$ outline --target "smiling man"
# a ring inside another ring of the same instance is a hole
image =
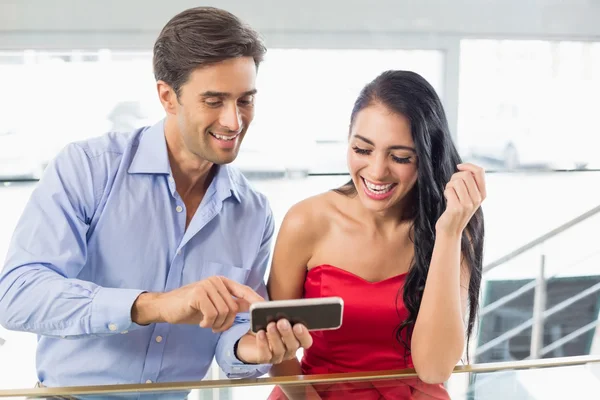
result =
[[[167,116],[158,124],[126,134],[111,134],[67,146],[53,161],[35,189],[17,225],[0,279],[0,323],[6,328],[39,334],[37,369],[40,386],[60,386],[200,380],[206,373],[214,356],[229,377],[253,377],[267,372],[269,365],[295,356],[296,349],[312,345],[307,329],[281,321],[267,332],[249,333],[248,305],[265,297],[264,273],[269,260],[274,224],[267,198],[253,190],[239,172],[226,164],[234,161],[254,115],[255,79],[265,48],[255,31],[226,11],[202,6],[182,12],[166,23],[154,46],[154,67],[158,96]]]

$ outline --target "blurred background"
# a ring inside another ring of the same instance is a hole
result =
[[[220,0],[201,3],[227,9],[248,22],[263,35],[269,50],[259,72],[256,116],[235,163],[270,199],[278,225],[288,208],[304,198],[346,182],[346,142],[351,107],[361,87],[385,69],[407,69],[420,73],[432,84],[444,102],[453,137],[464,159],[484,166],[488,172],[488,198],[485,203],[486,236],[480,322],[470,349],[472,362],[479,363],[596,354],[600,354],[600,247],[597,240],[600,222],[600,6],[599,0],[420,0],[357,0],[251,1]],[[160,120],[164,116],[156,95],[151,62],[153,42],[164,24],[176,13],[199,4],[193,1],[89,0],[0,0],[0,259],[4,259],[13,228],[35,184],[56,152],[69,142],[97,136],[111,130],[128,131]],[[0,390],[35,385],[35,336],[0,329]],[[511,377],[511,399],[558,398],[558,385],[565,382],[584,391],[577,398],[587,398],[588,390],[600,390],[598,375],[563,370],[559,380],[543,374]],[[508,398],[499,388],[508,382],[497,376],[483,376],[449,384],[453,397]],[[220,398],[244,398],[243,394],[221,389]],[[546,392],[534,389],[541,381]],[[217,370],[208,377],[220,377]]]

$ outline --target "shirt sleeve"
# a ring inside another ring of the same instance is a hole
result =
[[[251,378],[258,377],[267,373],[271,367],[271,364],[244,364],[234,355],[234,346],[237,341],[250,330],[250,325],[249,312],[237,314],[233,327],[222,333],[217,344],[216,355],[217,362],[228,378]],[[264,277],[271,257],[272,242],[274,234],[274,223],[272,211],[267,204],[267,215],[265,227],[256,260],[249,274],[246,284],[261,296],[266,299],[268,298]]]
[[[142,290],[103,288],[91,282],[75,279],[87,261],[87,232],[96,208],[96,194],[95,185],[102,181],[94,173],[90,159],[79,144],[71,144],[61,151],[48,167],[33,191],[18,222],[9,247],[6,261],[0,276],[0,324],[7,329],[35,333],[41,335],[72,338],[119,333],[140,327],[131,321],[131,306]]]

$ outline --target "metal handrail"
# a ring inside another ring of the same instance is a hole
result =
[[[198,381],[153,383],[143,384],[127,384],[42,388],[16,389],[0,390],[0,398],[11,397],[43,397],[62,396],[136,393],[186,391],[197,389],[211,389],[254,386],[293,385],[304,385],[318,383],[351,382],[371,381],[413,378],[418,376],[413,368],[401,370],[308,375],[255,378],[211,380]],[[453,373],[484,373],[533,369],[564,367],[600,363],[600,355],[590,355],[534,360],[526,360],[514,362],[497,362],[455,366]]]
[[[534,289],[537,285],[537,281],[533,280],[510,293],[506,295],[486,306],[482,308],[479,314],[480,318],[494,311],[504,305],[526,293]]]
[[[487,305],[480,310],[479,315],[479,319],[526,293],[536,288],[538,283],[536,280],[532,280],[510,293]],[[561,269],[565,269],[576,266],[600,254],[600,251],[594,251]],[[547,282],[558,277],[561,271],[560,271],[547,278]]]
[[[598,326],[598,321],[595,320],[578,329],[567,335],[544,347],[540,351],[540,356],[543,356],[548,353],[556,349],[574,339],[594,329]],[[527,357],[526,359],[531,359],[531,357]]]
[[[539,245],[597,214],[600,213],[600,204],[584,213],[520,247],[484,267],[482,273],[486,273],[499,266],[532,249]],[[476,355],[480,355],[499,344],[510,339],[536,323],[534,313],[534,317],[477,348]],[[513,292],[497,300],[483,309],[480,317],[494,310],[526,293],[531,290],[537,290],[540,283],[538,279],[524,285]],[[600,288],[598,284],[572,298],[568,299],[548,310],[543,311],[543,305],[541,311],[541,321],[554,313],[559,311],[578,300],[586,296],[597,292]],[[569,335],[547,346],[540,350],[540,356],[550,351],[592,329],[595,326],[590,323]],[[540,307],[539,305],[534,304],[534,310]]]
[[[501,265],[511,260],[535,247],[556,236],[561,233],[578,224],[599,213],[600,213],[600,205],[595,207],[571,220],[548,232],[540,236],[524,245],[505,255],[485,266],[484,266],[482,271],[484,274]]]
[[[501,343],[515,336],[526,329],[533,326],[534,318],[531,318],[481,346],[477,348],[476,355],[480,355]],[[589,295],[600,291],[600,283],[598,283],[566,300],[543,312],[542,317],[545,319],[562,310],[583,298]]]

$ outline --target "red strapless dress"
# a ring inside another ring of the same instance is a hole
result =
[[[344,300],[344,309],[342,327],[336,330],[311,332],[313,344],[304,354],[301,364],[303,374],[307,375],[406,369],[413,367],[411,357],[407,356],[404,348],[396,339],[395,330],[401,321],[407,318],[408,312],[404,306],[402,296],[398,296],[398,291],[403,285],[406,274],[398,275],[382,281],[370,282],[352,273],[330,265],[321,265],[308,270],[304,287],[304,298],[313,298],[339,296]],[[315,386],[322,399],[347,399],[354,398],[367,400],[374,399],[450,399],[443,385],[428,385],[415,378],[410,379],[321,384]],[[280,388],[276,387],[268,400],[281,400],[287,398]]]

